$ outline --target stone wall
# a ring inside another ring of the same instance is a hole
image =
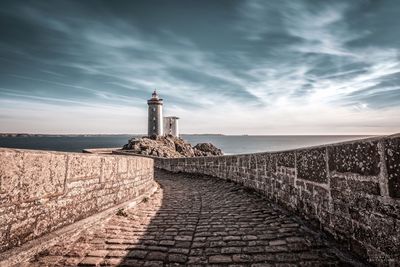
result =
[[[23,244],[65,226],[145,194],[154,187],[153,172],[154,174],[153,160],[148,158],[72,153],[64,153],[26,150],[6,149],[0,148],[0,253]]]
[[[155,163],[157,167],[175,172],[199,173],[234,181],[257,191],[317,225],[340,242],[344,248],[351,250],[363,258],[379,265],[391,262],[400,262],[400,136],[398,135],[302,149],[281,152],[212,157],[168,159],[156,159]]]

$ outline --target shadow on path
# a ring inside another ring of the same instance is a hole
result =
[[[150,199],[146,199],[136,207],[119,212],[101,225],[83,234],[79,240],[72,243],[67,240],[38,255],[29,265],[46,266],[101,266],[186,266],[190,265],[241,266],[346,266],[359,265],[350,255],[340,252],[329,242],[305,226],[294,217],[276,206],[235,184],[211,177],[185,174],[173,174],[162,171],[156,171],[156,181],[162,186]]]

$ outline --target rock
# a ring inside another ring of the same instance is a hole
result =
[[[150,137],[134,138],[129,140],[128,144],[124,145],[123,148],[125,150],[130,150],[138,154],[160,157],[172,158],[179,157],[193,157],[204,156],[223,155],[222,151],[210,143],[202,143],[198,144],[194,147],[191,146],[191,144],[182,139],[171,136],[154,136]]]
[[[187,156],[187,157],[191,157],[195,156],[192,146],[188,143],[187,143],[181,139],[180,140],[178,139],[175,143],[175,150],[181,154]]]
[[[193,147],[193,148],[198,151],[194,153],[201,154],[203,155],[201,156],[218,156],[223,155],[223,153],[221,149],[219,149],[212,144],[210,143],[200,143]]]

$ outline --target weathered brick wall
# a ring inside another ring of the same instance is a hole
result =
[[[148,158],[72,153],[65,153],[8,149],[0,148],[0,252],[19,245],[89,216],[145,194],[154,186],[153,173],[154,173],[153,160]]]
[[[156,167],[176,172],[200,173],[231,180],[254,189],[298,214],[315,223],[342,243],[344,247],[353,251],[365,259],[380,264],[391,261],[400,262],[400,135],[387,137],[363,140],[282,152],[213,157],[168,159],[155,159]]]

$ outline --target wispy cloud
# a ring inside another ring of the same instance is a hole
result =
[[[140,2],[127,3],[124,7],[111,3],[100,3],[94,8],[87,3],[74,1],[59,1],[56,8],[55,3],[13,3],[1,9],[0,16],[11,24],[14,31],[1,27],[0,58],[5,63],[0,66],[0,101],[4,105],[0,112],[1,131],[13,131],[25,127],[18,125],[36,113],[50,121],[62,116],[66,124],[36,124],[34,131],[57,131],[58,127],[70,127],[70,131],[133,132],[132,125],[145,132],[146,100],[154,88],[158,88],[165,101],[166,113],[181,116],[183,132],[209,132],[265,134],[272,133],[378,133],[400,131],[400,126],[391,124],[400,114],[400,80],[396,78],[400,70],[397,42],[383,44],[374,41],[373,36],[382,34],[388,24],[399,23],[399,19],[380,5],[393,5],[393,10],[400,5],[395,2],[376,4],[360,1],[311,2],[307,1],[277,1],[271,2],[248,0],[230,3],[223,8],[210,0],[207,16],[198,12],[204,5],[169,2],[167,6],[168,12],[159,7]],[[92,114],[87,117],[66,116],[73,108],[73,113]],[[368,28],[363,26],[363,20],[370,24],[372,19],[381,22]],[[121,121],[119,115],[125,123],[107,125],[104,121]],[[103,121],[94,119],[96,111]],[[25,124],[28,132],[32,124]],[[46,117],[45,112],[53,113]]]

